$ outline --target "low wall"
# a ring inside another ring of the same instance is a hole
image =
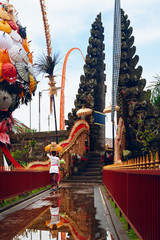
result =
[[[9,134],[11,142],[11,147],[10,151],[22,150],[22,146],[24,145],[24,142],[28,142],[30,140],[36,140],[36,147],[33,151],[33,153],[30,159],[27,159],[28,162],[37,161],[43,161],[46,156],[46,152],[44,150],[45,146],[49,144],[53,141],[53,142],[56,141],[56,132],[54,131],[50,131],[46,132],[42,132],[28,133],[23,134],[23,133],[20,134],[16,133],[18,134],[11,133]],[[68,137],[68,131],[66,130],[62,130],[64,131],[58,131],[57,133],[58,139],[59,141],[66,140]],[[1,149],[0,150],[0,166],[3,166],[3,157]]]
[[[39,172],[25,171],[3,171],[5,172],[0,172],[0,200],[2,200],[8,198],[13,197],[20,194],[31,191],[38,188],[44,187],[50,184],[50,175],[48,171]]]
[[[104,166],[103,173],[103,182],[107,190],[125,217],[140,239],[151,240],[160,240],[160,170],[117,170],[107,169],[106,170]]]

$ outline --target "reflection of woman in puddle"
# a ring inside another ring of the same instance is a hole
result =
[[[46,226],[50,228],[50,231],[52,235],[52,238],[56,238],[58,234],[58,228],[63,225],[63,220],[60,220],[60,215],[59,211],[60,203],[60,199],[58,199],[58,200],[54,202],[52,206],[50,208],[51,219],[47,221],[46,222]]]
[[[58,232],[57,227],[57,223],[59,223],[60,219],[59,211],[59,207],[54,207],[54,205],[51,206],[53,207],[50,207],[51,220],[50,221],[48,224],[48,226],[50,229],[51,235],[52,233],[52,238],[57,238]]]

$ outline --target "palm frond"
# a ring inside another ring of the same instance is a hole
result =
[[[150,82],[153,83],[146,88],[153,88],[157,89],[158,88],[159,90],[160,86],[160,76],[158,74],[155,76],[154,77],[156,80]]]
[[[44,53],[37,59],[37,61],[35,65],[35,69],[36,67],[37,74],[43,73],[44,74],[53,75],[54,73],[55,67],[59,62],[59,54],[54,54],[53,57],[46,56]]]
[[[153,77],[157,80],[152,81],[150,86],[147,87],[150,88],[151,94],[151,101],[153,104],[154,105],[159,108],[160,108],[160,77],[158,74],[155,76]]]

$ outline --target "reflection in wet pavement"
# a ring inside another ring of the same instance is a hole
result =
[[[17,240],[38,240],[59,239],[57,240],[74,239],[87,240],[92,239],[104,239],[111,240],[115,239],[111,233],[110,229],[106,225],[107,220],[105,210],[101,201],[98,187],[81,185],[76,187],[72,185],[65,185],[61,188],[60,193],[54,195],[50,193],[34,202],[23,209],[15,212],[9,215],[4,219],[0,223],[0,240],[11,240],[9,239]]]

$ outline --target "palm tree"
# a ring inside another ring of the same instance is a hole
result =
[[[150,90],[151,92],[151,101],[153,104],[155,106],[160,109],[160,77],[158,74],[153,78],[157,79],[155,81],[151,82],[153,84],[148,87],[148,88],[152,89]]]

